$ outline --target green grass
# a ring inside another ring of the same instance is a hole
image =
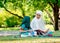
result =
[[[43,40],[44,38],[57,38],[57,37],[26,37],[26,38],[20,38],[20,36],[19,35],[16,35],[16,36],[0,36],[0,39],[1,41],[6,40],[6,41],[9,40],[10,41],[10,40],[32,40],[32,39],[39,39],[42,38]],[[60,31],[56,31],[53,33],[53,36],[60,36]],[[58,38],[59,38],[59,37]]]
[[[17,35],[15,36],[0,36],[0,43],[60,43],[60,38],[58,37],[59,38],[55,37],[29,37],[21,38]],[[57,31],[52,34],[55,36],[59,36],[60,34],[60,31]],[[58,32],[59,34],[57,34]]]
[[[12,30],[19,30],[19,27],[10,27],[6,28],[0,28],[0,30],[7,30],[5,31]]]
[[[21,38],[14,36],[4,36],[6,37],[1,36],[0,39],[0,43],[60,43],[60,38],[55,38],[49,37],[50,38],[45,37],[47,38],[35,37],[31,37]]]
[[[60,38],[58,37],[59,38],[53,37],[31,37],[21,38],[17,35],[15,36],[0,36],[0,43],[43,43],[41,42],[46,43],[60,43]],[[17,30],[18,32],[19,28],[18,27],[15,27],[11,28],[0,28],[1,31],[5,30],[7,31],[10,30],[8,31],[13,30]],[[55,31],[53,34],[53,36],[60,36],[60,31]],[[53,26],[51,25],[47,25],[45,26],[51,29],[49,30],[54,30]]]
[[[6,28],[0,28],[0,30],[19,30],[21,28],[17,27],[10,27]],[[54,31],[54,29],[52,25],[47,24],[46,27],[46,28],[50,28],[49,29]]]
[[[37,39],[29,40],[19,40],[7,41],[0,41],[0,43],[60,43],[60,39],[58,37],[56,40],[52,38],[53,39],[49,38],[51,39],[47,38],[43,39],[39,38],[41,39]]]
[[[55,31],[53,34],[53,36],[60,36],[60,31]]]

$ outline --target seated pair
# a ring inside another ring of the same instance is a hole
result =
[[[22,22],[20,29],[21,33],[22,31],[31,30],[29,29],[33,30],[29,32],[33,33],[31,32],[35,31],[33,32],[37,32],[33,34],[38,35],[48,35],[52,36],[52,31],[50,31],[50,30],[45,28],[45,23],[43,19],[42,18],[42,11],[38,10],[37,9],[35,16],[31,22],[30,24],[30,17],[29,16],[25,16]],[[31,33],[31,35],[32,35],[32,34]]]

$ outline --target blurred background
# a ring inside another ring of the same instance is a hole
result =
[[[60,10],[59,12],[60,8],[59,10],[60,4],[60,0],[0,0],[0,30],[19,30],[19,28],[23,18],[25,17],[23,16],[29,16],[31,19],[32,21],[34,14],[35,16],[35,11],[38,10],[42,10],[43,12],[43,16],[42,16],[45,21],[46,25],[46,28],[48,28],[54,31],[55,30],[59,30],[60,24],[59,25],[60,21],[59,18],[60,20],[60,15],[59,17],[60,13],[59,14]]]

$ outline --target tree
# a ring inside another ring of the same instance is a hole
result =
[[[53,13],[54,17],[54,21],[55,25],[54,24],[55,30],[59,30],[58,27],[58,23],[59,13],[60,1],[60,0],[43,0],[47,3],[52,7],[53,11],[54,15]]]
[[[25,8],[24,10],[25,4],[24,6],[25,2],[24,0],[0,0],[0,7],[4,8],[5,10],[11,14],[16,16],[20,18],[23,18],[25,15]],[[8,11],[8,6],[6,6],[10,4],[11,2],[13,4],[13,8],[11,8],[15,10],[19,8],[23,11],[22,12],[23,17],[22,17],[17,14],[15,14],[9,10]],[[10,3],[9,4],[9,2],[10,2]]]
[[[40,10],[42,7],[42,10],[49,4],[51,7],[53,11],[54,19],[54,26],[55,30],[59,30],[58,27],[58,20],[59,16],[58,18],[59,14],[59,10],[60,4],[60,0],[34,0],[34,4],[33,2],[35,8],[37,8],[37,10],[40,6]],[[53,21],[51,17],[50,17],[52,21]],[[45,11],[47,11],[46,9]]]
[[[18,16],[16,17],[23,18],[25,16],[26,8],[26,6],[28,6],[27,9],[28,12],[32,6],[32,9],[33,7],[35,12],[36,8],[38,10],[45,10],[48,14],[51,20],[52,20],[52,24],[54,22],[54,26],[55,30],[59,30],[58,27],[58,17],[59,19],[58,15],[59,17],[58,11],[59,13],[60,1],[60,0],[0,0],[0,7],[2,7],[8,12],[13,15]],[[16,10],[16,9],[20,8],[21,11],[22,9],[22,13],[23,17],[22,17],[17,14],[15,14],[9,10],[8,11],[8,7],[7,9],[8,5],[7,7],[8,3],[12,3],[13,7],[12,9]],[[53,13],[54,17],[54,21],[53,20],[52,18],[45,8],[46,8],[47,5],[50,5],[52,9],[54,14]]]

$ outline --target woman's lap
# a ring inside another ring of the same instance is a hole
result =
[[[37,32],[37,35],[52,35],[53,33],[53,32],[49,30],[47,33],[44,33],[38,30],[34,30]]]

